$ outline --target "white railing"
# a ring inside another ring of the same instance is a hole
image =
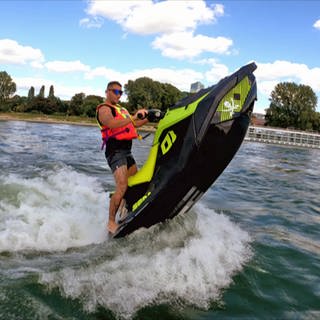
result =
[[[249,126],[245,139],[245,140],[249,141],[253,141],[274,144],[303,147],[308,148],[320,148],[320,134],[307,132],[283,129],[264,127]]]

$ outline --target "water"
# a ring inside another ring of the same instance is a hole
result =
[[[113,188],[113,178],[100,149],[99,129],[92,127],[7,121],[0,122],[0,319],[279,319],[320,319],[320,202],[319,197],[320,151],[290,148],[245,142],[229,166],[196,206],[187,214],[146,230],[142,229],[123,239],[109,240],[105,231],[108,206],[108,194]],[[134,142],[134,155],[140,167],[146,158],[152,139],[151,135],[143,142]]]

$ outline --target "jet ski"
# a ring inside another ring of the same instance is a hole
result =
[[[117,219],[120,224],[113,238],[123,237],[142,227],[146,228],[174,217],[179,214],[186,214],[221,174],[235,155],[244,139],[257,96],[257,89],[255,77],[253,73],[257,67],[255,63],[251,63],[242,67],[232,74],[224,78],[214,85],[183,99],[167,109],[165,113],[147,112],[152,121],[160,119],[155,132],[148,158],[142,168],[128,180],[128,188],[117,214]]]

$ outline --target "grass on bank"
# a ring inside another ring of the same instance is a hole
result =
[[[7,112],[0,112],[0,120],[10,120],[38,122],[59,123],[70,124],[89,125],[96,126],[97,124],[95,118],[91,118],[83,116],[70,116],[62,114],[58,114],[48,115],[36,113],[29,113]],[[157,125],[153,123],[149,123],[141,128],[141,130],[154,131]]]
[[[0,119],[16,120],[33,121],[43,121],[62,122],[62,123],[66,122],[91,124],[96,124],[96,120],[93,118],[86,117],[80,116],[71,116],[60,114],[47,115],[43,114],[35,113],[29,113],[7,112],[1,112],[0,115]]]

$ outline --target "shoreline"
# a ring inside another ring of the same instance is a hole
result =
[[[45,115],[37,115],[17,113],[16,114],[8,113],[0,113],[0,121],[20,121],[40,123],[57,124],[79,125],[82,126],[97,126],[93,119],[91,123],[89,117],[88,120],[75,117],[70,117],[70,120],[66,117],[59,119]],[[157,129],[154,125],[145,125],[137,129],[142,131],[153,132]]]
[[[53,119],[48,117],[42,116],[37,116],[33,118],[24,117],[19,115],[15,116],[6,114],[0,114],[0,121],[20,121],[31,122],[44,123],[63,124],[82,125],[89,126],[93,126],[96,124],[83,121],[72,121],[61,119]]]

